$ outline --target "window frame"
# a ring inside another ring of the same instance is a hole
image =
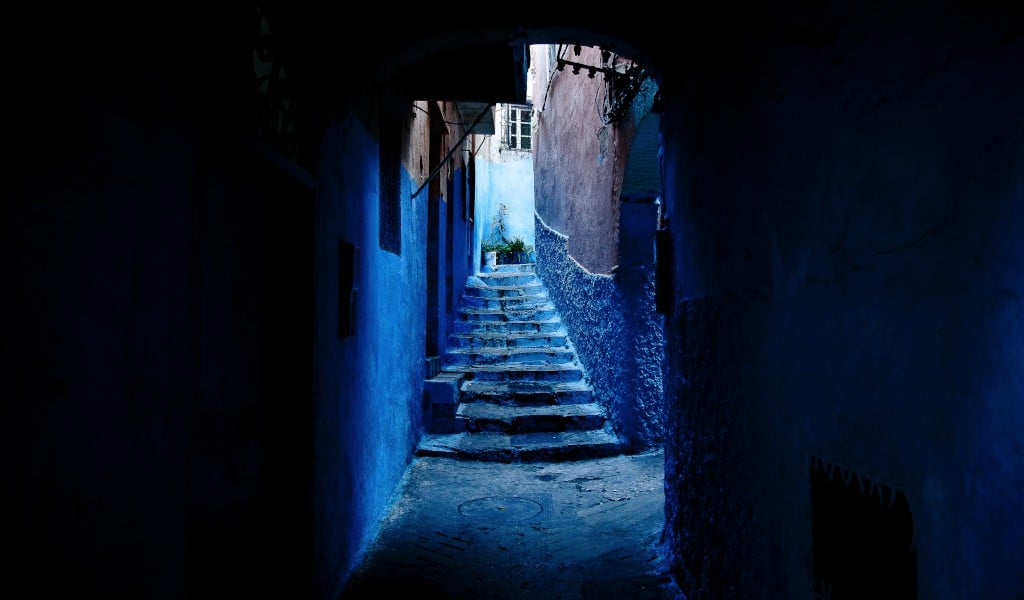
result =
[[[532,104],[505,104],[505,131],[503,142],[506,149],[522,152],[532,152],[532,140],[533,110]],[[522,127],[525,123],[529,133],[525,137],[522,133]],[[523,147],[523,138],[527,139],[527,147]]]

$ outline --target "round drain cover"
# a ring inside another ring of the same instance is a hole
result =
[[[468,517],[493,521],[499,521],[512,522],[530,518],[542,512],[542,506],[536,502],[528,499],[516,497],[484,497],[464,502],[459,507],[459,512]]]

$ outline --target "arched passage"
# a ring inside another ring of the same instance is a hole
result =
[[[625,423],[626,434],[638,447],[657,442],[661,432],[642,431],[632,407],[639,404],[634,397],[633,386],[628,382],[638,371],[636,364],[643,363],[659,371],[656,379],[660,380],[660,361],[648,361],[635,351],[648,342],[659,347],[650,351],[660,353],[660,340],[635,340],[630,331],[616,326],[630,317],[622,316],[622,296],[640,296],[644,286],[651,284],[649,256],[646,273],[637,277],[635,289],[626,289],[616,282],[626,278],[630,269],[626,264],[617,277],[609,277],[607,272],[617,263],[621,243],[638,256],[651,249],[651,241],[640,234],[620,239],[618,232],[618,205],[621,201],[621,183],[628,155],[628,143],[619,145],[613,156],[609,155],[606,163],[613,168],[604,184],[606,201],[614,204],[608,212],[611,221],[599,236],[587,231],[585,224],[574,225],[572,232],[576,240],[599,239],[607,246],[604,260],[612,261],[598,275],[606,289],[602,292],[610,303],[602,306],[582,306],[574,310],[580,334],[590,329],[585,322],[587,312],[600,317],[601,309],[605,308],[606,317],[619,313],[617,320],[608,319],[598,337],[619,336],[632,348],[629,353],[621,353],[622,345],[614,340],[603,340],[600,351],[593,356],[592,368],[596,371],[602,369],[604,359],[611,358],[615,360],[615,369],[601,370],[598,378],[605,377],[601,391],[606,402],[617,402],[615,418]],[[518,35],[511,39],[506,37],[507,30],[478,30],[474,39],[462,41],[462,47],[453,39],[428,41],[408,52],[410,57],[407,63],[403,54],[391,64],[386,64],[379,75],[387,84],[388,88],[410,99],[424,96],[431,98],[447,98],[458,101],[471,100],[489,101],[487,78],[494,77],[494,73],[488,73],[487,77],[466,78],[465,69],[488,69],[497,73],[499,82],[503,80],[501,74],[510,60],[515,61],[519,55],[489,49],[489,45],[499,48],[507,48],[509,44],[525,46],[531,40],[558,41],[562,35],[579,34],[576,38],[563,38],[571,44],[586,39],[603,39],[600,35],[573,30],[568,32],[550,32],[539,30],[527,36]],[[342,469],[352,479],[367,478],[379,489],[352,500],[366,507],[360,512],[368,530],[372,527],[373,515],[383,509],[380,498],[397,484],[403,457],[407,456],[400,447],[394,448],[384,461],[376,458],[373,462],[374,476],[368,478],[360,469],[372,468],[356,457],[365,451],[357,446],[346,460],[349,464]],[[660,399],[661,389],[658,385],[645,395],[646,409],[651,412],[643,417],[660,425]],[[333,461],[327,460],[321,474],[326,480],[335,479],[337,470],[330,466]],[[358,523],[354,523],[348,534],[354,537],[353,548],[361,543]],[[368,397],[352,394],[350,402],[355,405],[369,403]],[[574,275],[581,282],[592,275],[584,271]],[[562,251],[562,262],[573,261],[571,254]],[[381,428],[394,429],[395,420],[388,420]],[[656,218],[652,217],[647,225],[652,230],[657,227]],[[583,341],[582,337],[580,342],[597,347],[597,339]],[[411,169],[414,172],[419,160],[412,156]],[[341,523],[327,524],[326,529],[341,527]],[[325,561],[325,572],[331,568],[332,561]],[[373,421],[372,415],[363,414],[360,418]],[[334,566],[338,572],[345,572],[345,566]],[[629,46],[620,41],[612,47]],[[411,205],[415,211],[417,198],[413,198]],[[393,433],[381,432],[386,437],[395,437]],[[489,57],[490,61],[479,61],[480,56]],[[567,288],[565,298],[575,293]],[[361,443],[360,438],[353,438],[350,443]],[[414,181],[411,187],[415,189],[421,183]],[[653,306],[646,306],[654,318]],[[645,99],[649,107],[653,96]],[[450,87],[445,87],[445,82],[453,80]],[[624,390],[630,397],[619,396]],[[431,236],[429,222],[426,235]],[[379,420],[387,419],[386,415],[380,415]],[[324,577],[330,577],[332,573],[326,572]],[[395,482],[388,487],[387,481]],[[428,163],[435,158],[426,158]]]
[[[667,543],[683,589],[692,597],[812,599],[819,577],[872,577],[826,566],[847,552],[845,540],[817,540],[871,531],[890,517],[912,532],[920,597],[1013,598],[1022,587],[1019,430],[1024,429],[1020,356],[1021,122],[1021,15],[1004,3],[868,3],[784,2],[752,6],[684,4],[671,19],[509,14],[488,20],[419,12],[391,34],[402,13],[390,6],[300,6],[283,2],[162,12],[120,6],[116,20],[91,5],[16,19],[22,37],[42,42],[14,53],[11,147],[19,154],[4,220],[7,291],[4,424],[18,561],[13,572],[31,585],[93,595],[180,596],[241,587],[241,595],[307,586],[331,597],[397,483],[415,440],[423,369],[425,281],[418,254],[380,250],[379,96],[387,83],[436,83],[447,91],[477,88],[491,74],[515,88],[513,43],[577,43],[611,48],[657,69],[663,95],[664,189],[671,229],[674,282],[666,326],[669,441],[666,445]],[[425,248],[426,212],[402,189],[402,249]],[[307,268],[300,247],[314,251],[312,293],[275,286]],[[355,319],[351,329],[339,327],[339,289],[354,278]],[[257,87],[256,56],[275,65],[273,86]],[[840,525],[850,510],[871,526],[855,533]],[[359,257],[358,277],[341,277],[340,261]],[[291,468],[307,450],[315,455],[312,473]],[[311,382],[312,394],[284,385],[291,380]],[[882,498],[898,500],[896,512],[874,504]],[[406,166],[401,186],[420,176]],[[312,413],[313,444],[302,432]],[[879,539],[907,544],[904,534]]]

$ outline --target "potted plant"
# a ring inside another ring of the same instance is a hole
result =
[[[506,244],[500,241],[489,240],[481,242],[481,249],[483,261],[483,268],[484,272],[490,272],[494,271],[497,264],[499,256],[505,252]]]
[[[489,239],[481,241],[481,248],[482,268],[484,272],[493,272],[497,264],[505,264],[505,258],[508,253],[507,242],[505,235],[507,228],[505,220],[509,213],[509,208],[505,203],[501,203],[491,222],[491,233]]]
[[[533,249],[533,246],[527,244],[521,236],[516,236],[511,239],[504,239],[504,247],[498,251],[498,262],[501,264],[523,264],[529,262],[529,256]]]

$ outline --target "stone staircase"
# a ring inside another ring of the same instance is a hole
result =
[[[418,456],[444,456],[472,460],[508,462],[581,460],[623,453],[624,445],[609,423],[604,408],[597,402],[564,326],[532,264],[499,265],[496,271],[471,277],[466,287],[460,312],[439,374],[427,381],[425,397],[426,433],[417,450]]]

